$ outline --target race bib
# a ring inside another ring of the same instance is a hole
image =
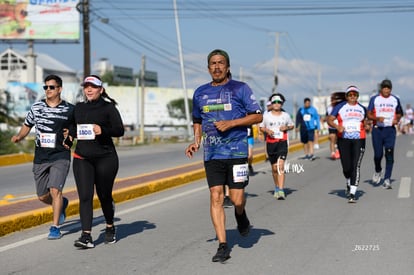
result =
[[[310,121],[311,119],[311,115],[309,114],[304,114],[303,119],[305,121]]]
[[[56,140],[56,134],[54,133],[40,133],[40,146],[43,148],[55,148]]]
[[[283,132],[278,129],[271,129],[273,130],[273,134],[272,137],[276,139],[282,139],[283,137]]]
[[[360,132],[360,122],[356,121],[348,121],[344,123],[345,132]]]
[[[78,124],[77,127],[77,139],[80,140],[94,140],[95,138],[95,134],[93,130],[93,124]]]
[[[247,163],[245,164],[234,165],[233,168],[233,182],[236,183],[242,183],[247,181],[248,179],[248,164]]]

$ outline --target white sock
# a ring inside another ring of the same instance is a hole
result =
[[[357,186],[353,185],[351,185],[350,188],[350,193],[354,195],[355,195],[357,190]]]

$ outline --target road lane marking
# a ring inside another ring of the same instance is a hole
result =
[[[407,151],[406,156],[408,158],[412,158],[414,154],[414,152],[412,151]]]
[[[401,180],[399,187],[398,194],[398,198],[409,198],[410,196],[411,181],[411,177],[402,177]]]
[[[163,198],[147,203],[142,205],[116,212],[116,216],[120,216],[139,210],[165,202],[172,200],[201,191],[209,189],[204,185],[203,186],[189,190],[176,194]],[[38,241],[47,239],[48,233],[35,236],[16,242],[0,247],[0,253],[5,251],[25,245],[33,243]],[[77,229],[80,230],[80,224],[77,223],[74,225],[65,226],[62,230],[63,235],[67,234],[63,232],[70,232]],[[100,219],[103,221],[105,219],[102,217],[98,218],[94,218],[94,223]]]

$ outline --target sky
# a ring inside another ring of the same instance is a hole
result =
[[[381,0],[316,1],[310,0],[273,1],[221,0],[176,0],[177,17],[174,8],[174,0],[126,0],[122,1],[90,0],[90,10],[91,64],[106,57],[112,65],[132,67],[136,73],[140,70],[142,55],[146,56],[146,70],[158,72],[159,86],[183,88],[194,89],[210,80],[206,57],[211,50],[218,48],[226,50],[230,56],[231,69],[234,79],[240,79],[248,83],[257,97],[268,97],[272,92],[275,70],[277,66],[278,84],[276,91],[284,94],[290,107],[294,103],[302,104],[303,98],[319,95],[329,95],[332,91],[345,90],[348,85],[355,85],[364,93],[370,94],[376,91],[378,83],[387,78],[393,81],[393,92],[400,96],[403,106],[408,103],[414,104],[414,0],[399,1]],[[51,55],[82,75],[83,65],[83,37],[76,43],[35,43],[33,50]],[[0,47],[1,52],[9,46],[27,52],[27,45],[23,43],[3,43]],[[184,82],[181,72],[179,53],[180,43],[184,67]],[[102,19],[110,20],[105,24]]]

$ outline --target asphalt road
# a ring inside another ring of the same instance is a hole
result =
[[[1,274],[220,274],[412,274],[414,267],[414,237],[413,200],[410,189],[413,171],[414,136],[400,136],[397,141],[396,158],[393,176],[393,189],[385,190],[380,186],[372,185],[370,179],[373,173],[372,148],[369,141],[362,165],[361,180],[357,204],[348,204],[344,193],[345,183],[339,162],[328,160],[327,143],[316,153],[321,157],[314,161],[301,160],[302,151],[288,155],[288,161],[297,173],[289,173],[286,178],[287,196],[286,201],[276,201],[271,194],[273,188],[269,164],[264,162],[254,166],[258,174],[253,176],[247,189],[247,213],[253,226],[250,235],[244,239],[238,234],[232,208],[226,208],[228,242],[232,249],[231,258],[224,264],[210,262],[217,248],[217,243],[209,215],[209,194],[204,180],[150,195],[117,205],[116,213],[118,234],[118,243],[105,246],[101,232],[104,227],[101,211],[96,211],[93,232],[96,248],[88,250],[78,250],[73,245],[73,241],[80,236],[79,216],[70,217],[61,229],[64,234],[61,240],[51,241],[46,240],[49,224],[0,237],[0,256]]]

